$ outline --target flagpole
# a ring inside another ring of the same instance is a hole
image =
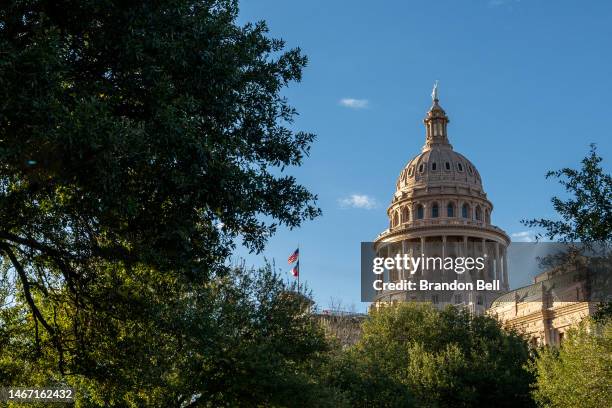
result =
[[[301,273],[299,263],[301,254],[299,251],[299,243],[298,241],[297,248],[298,252],[297,269],[298,274],[297,275],[298,293],[299,295],[300,291],[300,275]]]

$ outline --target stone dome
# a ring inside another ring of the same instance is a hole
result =
[[[438,225],[472,225],[478,228],[500,230],[491,224],[492,203],[488,199],[483,187],[480,173],[471,161],[453,149],[447,134],[448,116],[440,105],[436,93],[433,98],[433,103],[423,121],[426,130],[425,143],[420,153],[410,160],[400,173],[396,183],[396,189],[387,211],[389,218],[390,231],[421,226],[425,224]],[[503,231],[499,231],[503,241],[507,241],[507,237]]]
[[[434,146],[424,151],[413,158],[408,163],[400,173],[396,186],[398,190],[410,189],[428,185],[438,185],[450,183],[454,185],[461,184],[483,192],[481,177],[476,167],[466,157],[455,151],[450,146]]]
[[[417,254],[438,257],[460,257],[484,255],[487,259],[484,269],[471,278],[495,280],[499,283],[497,291],[482,293],[477,290],[462,294],[436,294],[392,289],[376,291],[375,304],[405,300],[431,302],[437,307],[461,304],[478,314],[482,314],[490,303],[509,287],[506,248],[510,241],[506,233],[491,222],[493,206],[484,191],[480,174],[472,162],[454,150],[447,136],[448,116],[439,104],[436,85],[432,94],[433,104],[425,116],[424,123],[426,132],[425,143],[420,153],[410,160],[400,173],[391,202],[387,209],[389,226],[375,238],[374,249],[379,256],[392,257],[396,254]],[[381,280],[388,282],[400,282],[404,280],[435,279],[446,276],[443,271],[433,269],[428,271],[420,270],[416,272],[399,269],[390,270]]]

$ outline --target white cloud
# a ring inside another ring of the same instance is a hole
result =
[[[510,234],[515,242],[535,242],[535,233],[532,231],[521,231],[523,232],[518,232]]]
[[[489,0],[488,5],[490,7],[496,7],[505,5],[509,5],[513,3],[517,3],[521,1],[519,0]]]
[[[339,101],[340,105],[348,108],[355,109],[363,109],[368,107],[369,101],[366,99],[344,98]]]
[[[361,194],[353,194],[348,197],[339,199],[338,202],[341,208],[353,208],[368,209],[372,209],[376,208],[378,204],[375,199],[367,195]]]

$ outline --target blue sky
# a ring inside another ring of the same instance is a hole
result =
[[[485,0],[481,1],[311,1],[249,0],[241,3],[240,22],[266,20],[272,36],[284,39],[289,47],[300,47],[310,60],[301,83],[292,85],[285,93],[299,112],[294,128],[315,133],[319,136],[305,165],[289,172],[318,195],[323,216],[292,231],[280,229],[260,256],[237,251],[251,265],[261,265],[264,257],[275,260],[281,271],[289,271],[286,259],[300,243],[302,276],[323,308],[333,299],[347,307],[366,308],[360,301],[359,242],[373,240],[388,224],[385,210],[394,191],[397,176],[406,163],[419,152],[424,142],[423,118],[431,103],[430,95],[433,82],[440,79],[440,102],[450,117],[449,138],[455,149],[470,159],[479,170],[489,199],[494,203],[492,221],[518,240],[529,231],[519,223],[522,218],[554,216],[549,197],[561,193],[558,184],[544,178],[546,171],[567,166],[576,167],[595,142],[608,170],[612,161],[611,125],[612,111],[612,2],[604,1]]]

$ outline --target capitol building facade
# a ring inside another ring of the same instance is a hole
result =
[[[449,119],[439,103],[436,85],[432,94],[433,103],[424,120],[425,130],[425,143],[421,151],[400,172],[391,202],[387,209],[389,227],[378,235],[374,243],[374,253],[380,258],[409,257],[426,257],[452,259],[471,257],[485,259],[484,268],[473,273],[459,273],[438,268],[392,269],[380,277],[382,282],[391,283],[376,291],[371,307],[375,308],[401,301],[428,302],[441,309],[449,305],[462,307],[477,315],[487,314],[496,318],[505,326],[513,328],[527,335],[534,345],[561,344],[565,332],[595,312],[596,303],[588,300],[589,284],[582,278],[586,275],[585,268],[557,268],[538,274],[531,285],[510,291],[508,272],[508,249],[510,238],[502,229],[492,224],[493,205],[488,199],[484,190],[480,173],[471,161],[453,149],[448,136]],[[479,280],[499,283],[493,290],[466,289],[437,291],[433,290],[418,291],[388,289],[398,283],[423,280],[437,282],[460,281],[467,284]]]
[[[492,224],[493,205],[488,199],[484,190],[480,173],[471,161],[453,149],[448,136],[449,119],[439,102],[436,86],[432,95],[433,103],[424,120],[425,130],[425,143],[421,152],[408,162],[399,174],[394,195],[388,208],[389,227],[375,239],[375,253],[390,257],[396,255],[452,257],[485,256],[486,266],[476,277],[491,281],[496,280],[500,283],[497,291],[424,292],[424,293],[388,290],[377,291],[374,302],[374,306],[388,302],[405,301],[431,302],[437,307],[442,308],[449,304],[464,306],[476,314],[483,314],[494,299],[509,290],[506,249],[510,242],[508,235],[501,229]],[[448,270],[426,270],[411,271],[396,269],[388,273],[384,279],[391,282],[421,279],[443,279]],[[474,275],[463,274],[457,278],[466,280],[473,279]]]

